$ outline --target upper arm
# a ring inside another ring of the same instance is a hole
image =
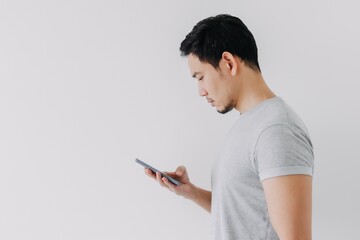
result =
[[[311,226],[312,204],[312,177],[307,175],[288,175],[284,176],[276,177],[265,179],[262,183],[264,190],[269,213],[271,222],[280,239],[289,240],[311,240]]]
[[[262,183],[271,222],[274,228],[281,240],[307,240],[311,239],[312,192],[313,154],[312,144],[306,134],[286,125],[275,125],[265,129],[259,137],[255,152],[255,165]]]

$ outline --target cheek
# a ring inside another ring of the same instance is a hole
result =
[[[220,95],[218,94],[223,94],[223,88],[222,84],[218,83],[220,82],[214,81],[213,81],[211,85],[210,87],[209,85],[209,89],[212,89],[210,90],[213,94]],[[222,96],[217,96],[220,97]]]

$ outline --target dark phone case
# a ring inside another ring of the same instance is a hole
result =
[[[160,172],[161,176],[167,178],[169,181],[178,186],[179,185],[182,183],[178,181],[162,172],[156,169],[140,160],[136,158],[135,161],[139,164],[145,167],[145,168],[149,168],[152,172],[157,173],[155,172]]]

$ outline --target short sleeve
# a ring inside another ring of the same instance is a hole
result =
[[[255,147],[254,156],[255,168],[259,175],[261,181],[272,177],[297,174],[313,175],[313,170],[314,160],[312,144],[308,135],[303,131],[292,128],[289,125],[274,125],[267,128],[261,133]]]

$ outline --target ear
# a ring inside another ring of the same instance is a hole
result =
[[[229,72],[231,76],[235,76],[238,70],[238,66],[239,67],[234,56],[234,55],[229,52],[226,51],[222,53],[222,60],[224,61],[225,67]]]

